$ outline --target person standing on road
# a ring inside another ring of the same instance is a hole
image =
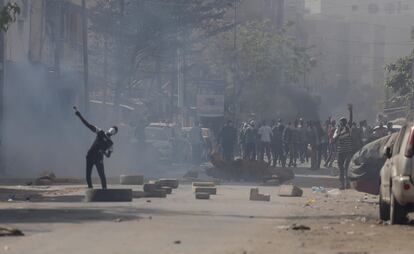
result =
[[[234,146],[236,142],[237,138],[237,131],[235,127],[234,128],[233,123],[230,119],[224,126],[221,131],[220,134],[220,143],[222,147],[223,151],[223,156],[226,161],[233,161],[234,159]]]
[[[191,129],[189,135],[192,151],[192,160],[194,165],[200,165],[201,163],[202,153],[204,142],[203,136],[202,134],[202,130],[198,121],[196,121],[194,125]]]
[[[281,163],[282,167],[285,167],[286,161],[284,156],[283,147],[283,141],[282,136],[284,128],[283,124],[278,124],[274,123],[273,125],[272,123],[272,137],[271,146],[273,163],[273,167],[276,167],[279,160]]]
[[[104,155],[109,158],[113,150],[113,143],[111,137],[118,133],[118,128],[115,126],[112,127],[106,132],[89,123],[81,114],[76,107],[73,107],[75,111],[75,115],[78,116],[82,123],[89,129],[96,134],[96,138],[89,150],[88,150],[86,158],[86,179],[88,188],[92,189],[93,187],[91,177],[93,166],[96,166],[99,176],[101,181],[102,189],[107,189],[106,177],[104,171],[104,162],[103,164]]]
[[[348,173],[347,173],[351,158],[353,154],[352,137],[351,128],[353,118],[352,105],[349,105],[348,108],[350,116],[349,122],[345,117],[341,117],[339,126],[336,130],[333,138],[337,141],[338,166],[340,171],[340,175],[341,189],[345,189],[350,187],[350,185],[348,177]]]
[[[272,128],[268,125],[267,124],[265,120],[263,120],[262,125],[259,129],[258,132],[258,134],[260,138],[260,143],[262,150],[260,156],[260,160],[264,161],[264,154],[266,154],[268,163],[270,164],[271,162],[271,148],[272,132]]]
[[[254,122],[253,120],[249,122],[245,130],[245,134],[246,150],[246,159],[251,160],[255,160],[256,158],[256,136],[256,132],[254,126]]]
[[[285,153],[287,157],[289,154],[289,162],[288,166],[290,167],[292,166],[296,166],[295,159],[295,147],[293,133],[293,127],[291,122],[290,121],[284,130],[283,135],[283,140],[285,148]]]
[[[327,130],[328,146],[328,156],[325,162],[325,164],[324,166],[328,168],[331,167],[332,167],[332,165],[335,160],[337,154],[336,149],[336,143],[333,137],[335,133],[336,129],[336,121],[329,118],[329,125]]]

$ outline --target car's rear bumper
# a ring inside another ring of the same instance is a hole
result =
[[[404,205],[410,203],[414,203],[414,186],[411,180],[410,176],[397,176],[392,178],[392,192],[394,195],[397,201],[402,205]]]

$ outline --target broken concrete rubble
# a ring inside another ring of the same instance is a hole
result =
[[[216,195],[217,193],[217,188],[213,187],[198,187],[196,188],[195,189],[195,193],[207,193],[211,195]]]
[[[270,201],[270,195],[268,194],[260,194],[258,188],[252,188],[250,191],[250,198],[248,198],[252,201]]]
[[[207,200],[205,199],[210,199],[210,195],[209,193],[201,192],[196,192],[195,195],[196,199],[202,199]]]
[[[132,200],[132,190],[130,189],[88,189],[85,194],[85,201],[88,202],[131,202]]]
[[[279,193],[278,195],[282,197],[301,197],[303,194],[303,190],[298,187],[294,185],[284,185],[279,188]]]

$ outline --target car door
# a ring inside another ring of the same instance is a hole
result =
[[[407,128],[407,126],[403,126],[398,135],[397,140],[392,148],[392,157],[386,160],[382,169],[381,170],[381,190],[383,199],[387,201],[388,203],[390,200],[390,186],[392,174],[396,172],[396,167],[398,164],[398,159],[401,155],[402,145],[403,147],[403,142]]]

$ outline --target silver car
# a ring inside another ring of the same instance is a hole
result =
[[[380,181],[379,215],[382,220],[390,220],[391,224],[403,224],[407,222],[407,216],[408,212],[412,211],[412,206],[414,203],[414,186],[413,182],[414,176],[414,128],[413,123],[403,126],[400,130],[396,141],[393,146],[386,146],[384,151],[387,159],[380,172],[381,182]]]

